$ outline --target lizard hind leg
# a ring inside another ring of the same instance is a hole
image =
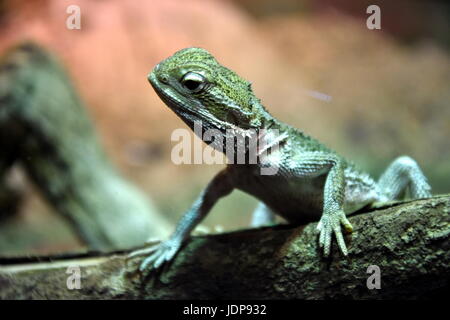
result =
[[[405,192],[408,188],[412,198],[425,198],[431,196],[431,188],[425,176],[415,160],[407,156],[401,156],[392,162],[381,176],[378,182],[378,186],[386,201],[399,199]]]
[[[259,202],[259,203],[252,216],[251,226],[256,228],[259,227],[271,225],[275,223],[275,215],[272,210],[268,207],[262,202]]]

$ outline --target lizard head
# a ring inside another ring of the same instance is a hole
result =
[[[251,90],[250,83],[240,77],[232,71],[219,64],[213,56],[205,50],[200,48],[187,48],[177,52],[173,55],[159,63],[148,76],[148,80],[162,100],[185,122],[192,128],[193,121],[201,121],[204,127],[224,130],[237,127],[242,129],[257,128],[261,126],[262,115],[266,112]]]

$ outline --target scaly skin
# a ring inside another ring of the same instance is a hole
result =
[[[413,198],[430,197],[430,188],[425,177],[414,160],[404,155],[393,162],[377,182],[345,159],[319,142],[296,129],[273,118],[254,95],[250,84],[232,71],[219,64],[206,50],[198,48],[188,48],[179,51],[156,66],[148,78],[159,97],[193,130],[195,121],[201,121],[203,129],[215,129],[225,142],[231,133],[244,135],[252,129],[259,143],[268,147],[276,145],[273,152],[258,159],[257,163],[230,164],[213,179],[181,219],[171,237],[158,245],[133,252],[130,257],[147,255],[140,267],[141,271],[160,267],[164,263],[171,260],[194,228],[206,215],[218,199],[226,195],[236,188],[255,196],[262,202],[255,213],[254,226],[272,220],[273,213],[278,214],[290,222],[301,223],[318,220],[319,245],[327,257],[330,253],[332,236],[335,235],[339,248],[344,255],[348,254],[341,228],[341,224],[349,233],[353,229],[346,215],[374,202],[393,200],[400,197],[408,188]],[[261,174],[261,169],[269,166],[277,169],[274,174]],[[226,143],[222,145],[205,141],[224,153]],[[241,144],[247,155],[251,152],[248,144]],[[278,134],[265,134],[263,130],[277,130]],[[233,150],[237,150],[239,143],[232,143]],[[257,148],[258,155],[265,151]]]

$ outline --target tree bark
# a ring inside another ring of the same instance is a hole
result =
[[[386,205],[349,217],[355,231],[346,238],[350,253],[347,258],[341,256],[335,245],[330,258],[321,258],[315,232],[316,223],[296,227],[287,225],[247,230],[215,235],[192,237],[175,258],[163,271],[143,276],[134,271],[142,259],[133,259],[126,264],[126,252],[116,252],[107,254],[91,253],[81,255],[32,258],[4,258],[0,260],[0,299],[136,299],[319,299],[408,299],[444,297],[449,293],[450,265],[449,243],[450,227],[450,195]],[[66,273],[69,267],[80,267],[80,289],[68,290],[67,281],[74,274]],[[367,282],[374,283],[369,278],[374,274],[366,272],[371,265],[379,266],[381,289],[368,289]]]
[[[107,158],[99,142],[87,111],[65,72],[56,59],[45,50],[33,43],[24,43],[9,50],[0,60],[0,182],[13,163],[20,164],[30,179],[48,202],[73,225],[76,232],[84,242],[94,249],[116,249],[139,245],[151,236],[160,238],[170,226],[151,203],[150,199],[119,175]],[[0,205],[0,209],[15,207],[9,203]]]

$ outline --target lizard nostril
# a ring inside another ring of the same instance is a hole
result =
[[[160,81],[164,83],[168,83],[168,76],[164,75],[162,75],[158,77]]]
[[[166,75],[160,74],[161,64],[162,63],[158,63],[154,68],[152,72],[151,73],[155,75],[158,79],[160,81],[166,83],[168,82],[168,77]]]

